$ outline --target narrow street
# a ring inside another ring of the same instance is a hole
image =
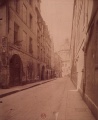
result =
[[[0,120],[98,120],[98,0],[0,0]]]
[[[56,80],[49,82],[45,84],[40,85],[33,88],[16,93],[5,97],[1,99],[0,108],[3,108],[1,109],[0,110],[0,120],[44,120],[42,119],[47,120],[95,120],[92,115],[86,104],[85,104],[80,95],[75,88],[70,80],[65,78],[57,78]]]

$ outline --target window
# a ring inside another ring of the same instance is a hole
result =
[[[42,59],[42,48],[41,50],[41,61]]]
[[[45,50],[44,52],[44,63],[45,61]]]
[[[23,32],[23,44],[22,42],[23,46],[23,49],[26,50],[27,50],[27,43],[26,45],[27,41],[27,34],[24,30]]]
[[[31,29],[33,24],[32,25],[33,21],[32,23],[32,15],[30,13],[29,17],[29,21],[30,19],[29,24]]]
[[[29,4],[32,5],[32,0],[29,0]]]
[[[26,24],[27,22],[27,9],[25,5],[23,3],[23,20]]]
[[[33,69],[33,64],[29,63],[28,67],[27,65],[28,74],[28,78],[31,79],[32,79],[33,75],[32,77],[33,73],[32,75]]]
[[[32,55],[33,51],[33,47],[32,42],[32,38],[30,36],[29,41],[29,53],[31,53]]]
[[[19,13],[20,9],[20,7],[19,0],[14,0],[15,8],[17,13]]]
[[[14,24],[14,44],[18,44],[19,31],[19,27],[15,22]]]
[[[40,38],[40,34],[38,29],[37,31],[37,42],[39,42]]]
[[[38,72],[37,74],[40,78],[40,64],[37,64],[37,70]]]
[[[40,49],[38,45],[37,47],[37,52],[38,58],[39,60]]]

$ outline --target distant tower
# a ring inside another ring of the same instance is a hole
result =
[[[70,73],[69,69],[70,67],[70,42],[68,38],[67,37],[64,41],[63,46],[62,44],[60,51],[59,49],[58,53],[60,56],[62,60],[63,64],[62,71],[63,69],[63,76],[64,76]]]

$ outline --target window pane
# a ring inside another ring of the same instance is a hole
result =
[[[26,24],[27,22],[27,9],[25,5],[23,5],[23,20]]]

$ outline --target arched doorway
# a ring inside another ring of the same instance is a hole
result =
[[[43,65],[41,73],[41,80],[44,80],[45,79],[44,75],[45,77],[45,67]]]
[[[46,79],[48,79],[48,70],[46,73]]]
[[[22,79],[23,67],[21,59],[19,56],[20,55],[15,54],[15,56],[14,54],[10,60],[9,66],[10,68],[10,86],[19,85],[20,84]]]

